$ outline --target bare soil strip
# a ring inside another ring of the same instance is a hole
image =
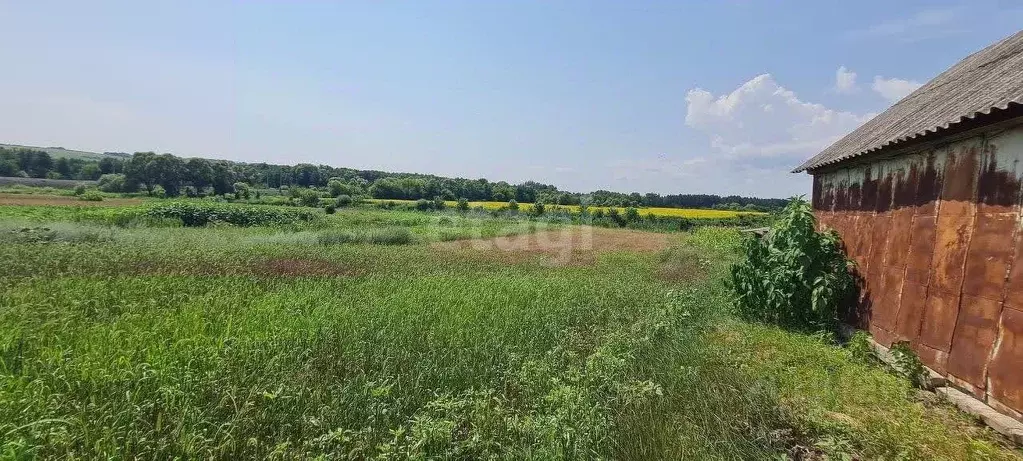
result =
[[[442,251],[468,251],[510,262],[517,262],[541,257],[546,264],[557,266],[593,264],[597,254],[616,251],[635,252],[658,252],[668,247],[671,237],[667,234],[621,229],[613,229],[584,226],[567,226],[561,229],[487,239],[473,239],[436,243],[431,245],[434,249]]]
[[[17,206],[49,206],[53,205],[74,206],[113,206],[136,205],[142,203],[142,200],[133,198],[105,198],[101,201],[84,201],[74,196],[37,195],[29,194],[18,194],[0,193],[0,205]]]

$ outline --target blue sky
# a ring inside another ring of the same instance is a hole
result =
[[[380,170],[418,172],[516,182],[532,179],[575,191],[606,189],[631,192],[743,194],[780,197],[809,193],[808,177],[787,173],[791,168],[970,53],[1017,31],[1023,21],[1023,4],[1011,1],[918,2],[908,1],[807,2],[471,1],[364,2],[288,1],[240,2],[61,2],[0,0],[0,142],[106,151],[158,151],[180,155],[282,163],[306,162]]]

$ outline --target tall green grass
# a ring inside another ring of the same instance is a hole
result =
[[[920,407],[902,380],[855,361],[840,348],[811,337],[738,322],[729,318],[730,300],[721,282],[738,249],[738,232],[706,228],[684,235],[677,247],[658,255],[614,252],[599,255],[593,265],[550,267],[531,261],[484,257],[470,250],[438,250],[422,243],[444,239],[438,230],[486,236],[537,230],[534,222],[450,216],[447,223],[414,212],[344,210],[314,223],[287,226],[111,227],[92,221],[69,223],[76,214],[34,216],[0,208],[0,216],[18,216],[17,225],[46,226],[60,235],[104,231],[100,241],[5,241],[0,252],[0,458],[529,459],[767,459],[804,447],[817,453],[911,459],[1013,458],[993,437],[941,422],[948,414]],[[322,244],[319,238],[332,232],[367,235],[382,228],[413,237],[409,245]],[[664,267],[697,268],[700,276],[684,279],[663,277]]]

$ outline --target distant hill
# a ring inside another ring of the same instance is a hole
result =
[[[130,158],[131,154],[121,153],[99,153],[66,149],[62,147],[41,147],[18,145],[0,143],[0,148],[17,149],[21,148],[34,150],[45,151],[52,157],[56,159],[61,157],[89,159],[94,160],[100,160],[104,158],[112,158],[123,159]]]

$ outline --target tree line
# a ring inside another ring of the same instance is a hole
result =
[[[503,181],[492,182],[485,179],[451,178],[424,174],[387,172],[308,164],[280,165],[178,157],[171,154],[139,152],[129,156],[122,154],[97,160],[78,158],[53,158],[42,150],[0,148],[0,176],[15,176],[58,179],[99,180],[101,189],[112,192],[152,192],[158,187],[161,194],[172,196],[187,195],[191,196],[236,193],[236,184],[258,189],[309,188],[327,188],[332,196],[342,195],[401,200],[427,199],[516,202],[625,207],[668,207],[738,209],[767,211],[784,207],[786,200],[700,194],[631,194],[602,190],[585,194],[558,190],[556,186],[530,181],[514,184]]]
[[[97,180],[102,174],[112,174],[121,172],[122,160],[110,157],[97,160],[80,158],[62,157],[55,159],[46,151],[29,149],[0,147],[0,176],[34,178],[81,180]]]

